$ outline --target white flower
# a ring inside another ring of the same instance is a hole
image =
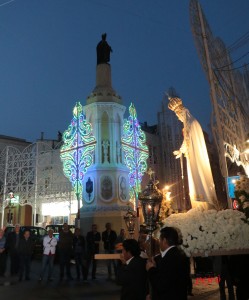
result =
[[[243,195],[242,194],[239,198],[243,203],[246,199],[247,198]]]
[[[205,211],[200,209],[192,209],[185,213],[173,214],[164,220],[164,226],[172,226],[177,228],[181,231],[183,243],[182,248],[185,252],[187,256],[191,256],[191,254],[201,252],[208,252],[214,250],[244,249],[249,248],[249,225],[241,220],[245,217],[242,212],[230,209],[220,211],[210,210]],[[249,206],[249,201],[244,203]]]
[[[243,204],[243,209],[247,208],[248,206],[249,208],[249,201],[245,201]]]

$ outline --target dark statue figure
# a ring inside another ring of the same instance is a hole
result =
[[[108,63],[110,60],[110,52],[112,52],[112,48],[109,45],[106,40],[106,33],[105,33],[103,34],[102,35],[102,40],[98,43],[97,48],[97,65],[99,64]]]
[[[89,201],[90,201],[91,195],[93,191],[93,182],[90,178],[89,176],[87,183],[86,181],[86,193],[87,193],[89,197]]]

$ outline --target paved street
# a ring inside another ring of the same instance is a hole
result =
[[[41,282],[38,282],[41,264],[41,261],[37,260],[33,260],[31,268],[31,280],[19,282],[18,278],[14,278],[7,275],[5,279],[1,279],[0,293],[2,299],[34,300],[37,299],[46,300],[52,299],[69,300],[71,299],[76,300],[81,299],[87,300],[94,299],[113,300],[119,299],[120,287],[113,281],[107,281],[103,261],[99,266],[96,280],[89,280],[86,284],[81,281],[75,281],[77,280],[69,281],[65,280],[59,283],[59,265],[56,263],[54,270],[54,278],[53,282],[48,282],[45,280]],[[74,264],[71,267],[73,277],[76,278]]]
[[[88,300],[96,300],[100,299],[105,300],[119,300],[120,288],[114,281],[107,281],[107,272],[105,266],[104,261],[99,261],[99,266],[97,270],[97,280],[89,280],[89,282],[85,283],[74,280],[75,281],[67,281],[59,282],[59,266],[55,264],[54,277],[54,282],[48,282],[44,281],[40,283],[38,280],[41,262],[36,260],[32,262],[31,273],[31,280],[19,282],[17,278],[12,278],[7,274],[6,278],[0,280],[0,291],[1,299],[36,300],[36,299],[41,300],[54,300],[58,299],[63,300],[76,300],[81,299]],[[193,279],[193,285],[194,287],[193,292],[194,296],[190,296],[189,299],[196,300],[202,299],[219,300],[218,284],[214,280],[211,282],[204,281],[200,282]],[[75,269],[73,264],[72,267],[72,273],[75,278]]]

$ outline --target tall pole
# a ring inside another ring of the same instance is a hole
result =
[[[67,130],[63,134],[63,144],[60,150],[60,155],[63,165],[63,171],[65,175],[71,182],[73,186],[74,192],[76,196],[78,209],[77,214],[75,221],[75,225],[80,229],[80,213],[81,203],[83,188],[83,181],[84,175],[93,162],[93,153],[95,148],[96,140],[92,134],[92,128],[90,123],[86,121],[82,106],[78,101],[73,110],[73,118]]]
[[[37,142],[36,144],[36,148],[35,165],[35,185],[34,200],[33,217],[33,222],[32,222],[34,226],[36,225],[36,221],[37,207],[37,195],[38,179],[37,173],[38,171],[38,163],[39,147],[39,142]]]
[[[77,134],[76,141],[76,174],[77,180],[76,185],[76,193],[78,209],[77,215],[76,224],[75,224],[77,228],[80,228],[80,204],[79,189],[79,185],[78,187],[79,181],[79,118],[77,118],[77,126],[76,130]],[[79,115],[78,110],[78,105],[77,108],[77,116]]]
[[[129,173],[130,179],[130,186],[134,195],[135,205],[137,213],[137,217],[139,217],[138,195],[141,190],[141,181],[143,173],[146,171],[147,167],[146,161],[148,157],[148,147],[149,146],[145,145],[146,141],[145,133],[141,129],[139,123],[137,119],[137,115],[135,107],[132,102],[129,108],[130,115],[129,118],[125,122],[123,126],[124,131],[122,141],[124,156],[125,163],[128,167],[130,171]],[[139,227],[139,221],[138,224]]]
[[[215,86],[212,67],[211,62],[208,46],[207,37],[205,29],[203,17],[201,9],[199,2],[197,2],[198,8],[198,13],[201,27],[204,49],[206,57],[208,72],[208,77],[210,85],[211,100],[213,105],[215,116],[216,114],[216,120],[218,131],[218,140],[217,142],[217,137],[215,137],[217,146],[220,152],[221,152],[219,156],[220,160],[221,171],[223,176],[225,179],[228,177],[228,173],[225,154],[224,149],[224,145],[223,141],[220,137],[222,134],[222,129],[220,120],[219,116],[219,112],[216,95],[215,90]],[[228,195],[227,182],[226,184],[227,196],[227,200],[229,208],[231,208],[232,204],[230,200],[229,199]]]
[[[71,205],[72,207],[72,192],[70,192],[69,197],[70,197],[69,200],[69,224],[71,224],[71,219],[72,209]]]
[[[185,211],[187,208],[186,201],[185,188],[184,175],[183,160],[183,155],[181,154],[180,158],[181,174],[182,184],[183,200],[185,207]]]
[[[6,202],[7,185],[7,179],[8,165],[8,161],[9,157],[8,159],[9,151],[9,146],[7,146],[6,151],[5,169],[4,176],[4,182],[3,199],[2,206],[1,223],[1,228],[3,227],[4,221],[5,204]]]

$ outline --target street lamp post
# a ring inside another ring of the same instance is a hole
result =
[[[136,220],[136,214],[133,212],[132,212],[130,207],[129,207],[127,212],[124,216],[124,220],[128,231],[131,239],[133,239],[135,230]]]
[[[148,230],[149,240],[149,251],[148,256],[150,257],[153,255],[152,250],[152,234],[155,229],[156,229],[159,217],[160,210],[163,197],[162,193],[157,187],[158,182],[153,181],[151,177],[150,180],[146,188],[139,195],[139,199],[141,203],[143,215],[144,217],[146,228]]]

